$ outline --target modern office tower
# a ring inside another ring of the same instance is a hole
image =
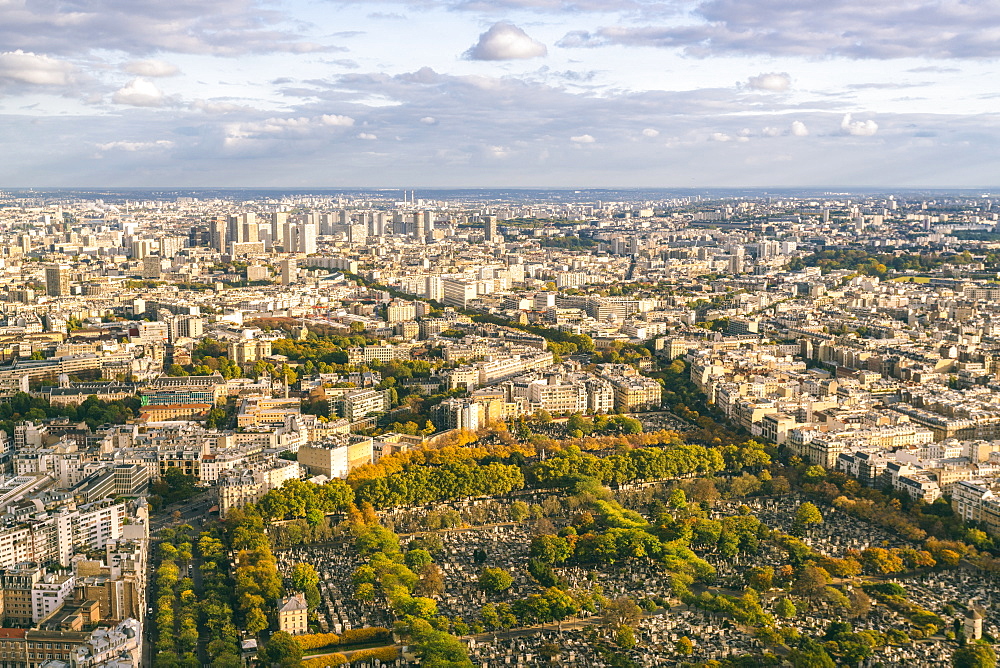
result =
[[[228,237],[227,241],[231,243],[245,243],[249,242],[253,243],[258,241],[258,227],[255,213],[250,212],[229,217],[228,224]]]
[[[484,234],[487,241],[491,241],[498,236],[498,221],[496,216],[486,216],[484,223]]]
[[[634,255],[638,253],[638,239],[634,236],[619,236],[612,239],[612,253],[618,255]]]
[[[246,270],[247,281],[252,281],[267,280],[270,276],[270,271],[266,266],[260,265],[249,265]]]
[[[160,239],[160,255],[165,258],[172,258],[178,254],[185,246],[185,240],[183,237],[169,236]]]
[[[386,235],[387,229],[387,215],[381,212],[377,212],[372,214],[369,220],[369,236],[376,237],[382,237]]]
[[[140,239],[136,237],[131,237],[128,243],[130,251],[130,256],[134,259],[140,260],[150,255],[159,251],[159,241],[155,239]]]
[[[325,236],[334,234],[335,227],[339,219],[339,215],[334,213],[324,213],[319,216],[319,234]]]
[[[272,242],[274,247],[280,247],[281,252],[290,252],[292,241],[294,222],[285,219],[279,227],[273,229],[273,235]]]
[[[317,245],[318,227],[315,221],[310,219],[309,221],[302,224],[299,239],[298,252],[306,254],[313,254],[317,252]]]
[[[730,258],[729,263],[729,271],[734,274],[738,274],[743,273],[745,266],[745,251],[741,248],[737,248]]]
[[[207,247],[211,246],[211,229],[210,225],[197,225],[191,227],[188,236],[188,246],[193,248],[202,247]]]
[[[465,308],[470,301],[474,300],[478,296],[477,285],[476,281],[468,281],[460,279],[446,278],[441,278],[442,294],[442,302],[447,305]]]
[[[285,252],[304,254],[312,254],[316,252],[317,246],[317,226],[307,218],[287,223],[284,240],[285,244]]]
[[[280,262],[281,280],[282,285],[286,286],[294,283],[297,277],[297,270],[296,261],[290,258],[286,258]]]
[[[434,211],[428,210],[424,210],[424,239],[428,241],[433,241],[433,233],[435,229],[435,225],[436,215]]]
[[[255,214],[245,214],[246,220],[243,221],[241,226],[243,238],[247,242],[256,242],[259,240],[258,231],[258,226],[255,220]]]
[[[425,282],[425,292],[424,296],[428,299],[432,300],[441,301],[443,295],[442,280],[440,276],[427,276]]]
[[[288,219],[288,212],[274,212],[270,214],[271,247],[282,245],[284,237],[284,232]]]
[[[141,274],[144,279],[159,279],[162,275],[162,257],[155,255],[150,255],[143,258]]]
[[[423,212],[415,212],[412,214],[411,237],[420,241],[424,240],[426,232],[426,222]]]
[[[45,269],[46,283],[46,294],[50,296],[67,296],[69,293],[69,275],[70,267],[66,265],[50,265]]]
[[[211,222],[210,227],[211,246],[218,252],[225,252],[228,239],[228,225],[226,219],[218,218]]]
[[[258,241],[263,244],[264,251],[268,251],[272,250],[274,243],[271,230],[271,226],[269,225],[264,225],[258,226]]]
[[[228,243],[239,243],[244,240],[241,233],[242,231],[242,224],[239,215],[229,215],[228,220],[227,231],[226,235]]]
[[[367,241],[368,233],[368,229],[367,225],[357,224],[353,224],[348,226],[347,230],[348,234],[348,242],[352,244],[362,244]]]

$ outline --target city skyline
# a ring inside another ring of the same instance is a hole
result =
[[[873,7],[850,2],[788,8],[761,2],[553,2],[549,0],[275,3],[228,0],[219,4],[89,1],[70,13],[23,2],[0,4],[0,112],[5,116],[0,144],[8,159],[0,174],[0,187],[134,186],[387,187],[696,187],[719,186],[989,187],[997,182],[997,140],[995,43],[990,42],[991,8],[894,2]]]
[[[3,301],[0,319],[0,656],[6,668],[148,668],[272,666],[319,668],[367,662],[459,668],[510,665],[614,666],[759,665],[827,666],[866,663],[995,667],[1000,519],[1000,198],[982,190],[839,193],[800,189],[457,190],[180,188],[0,190]]]

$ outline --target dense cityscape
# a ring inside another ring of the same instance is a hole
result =
[[[994,666],[1000,622],[1000,393],[1000,200],[982,191],[464,190],[63,190],[1,192],[0,455],[0,668],[447,666]]]

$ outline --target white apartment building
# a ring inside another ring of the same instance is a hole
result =
[[[61,606],[66,599],[72,594],[76,580],[75,575],[65,575],[53,573],[49,573],[33,585],[31,593],[32,621],[36,623],[44,619]]]

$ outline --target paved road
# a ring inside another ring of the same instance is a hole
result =
[[[153,584],[155,573],[153,569],[154,557],[159,540],[156,536],[161,529],[185,523],[192,525],[196,531],[200,530],[208,516],[208,511],[215,503],[211,490],[203,490],[189,500],[168,505],[152,516],[150,522],[150,531],[149,552],[147,561],[146,592],[147,610],[144,617],[143,629],[144,637],[142,657],[142,666],[153,666],[154,644],[153,630],[156,602],[154,597]],[[200,579],[200,572],[195,572],[194,577]],[[175,511],[181,513],[179,518],[174,517]],[[152,614],[147,611],[153,609]]]
[[[188,500],[168,505],[155,514],[150,524],[152,534],[167,526],[171,526],[181,523],[190,523],[194,520],[201,519],[207,516],[209,509],[215,504],[213,495],[210,490],[205,490]],[[180,520],[174,518],[174,512],[180,512]]]

